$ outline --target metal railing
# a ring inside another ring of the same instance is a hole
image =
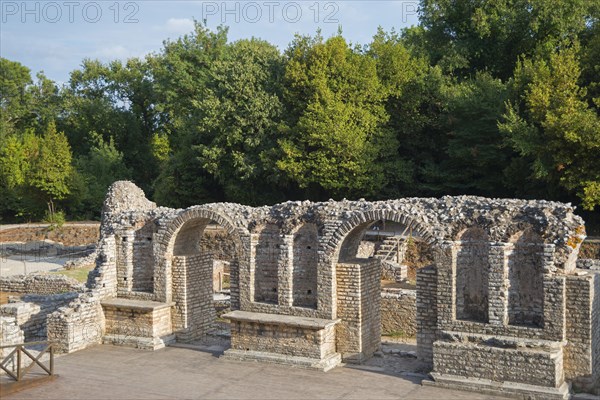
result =
[[[36,364],[50,376],[54,376],[54,348],[52,343],[45,341],[39,341],[37,342],[32,342],[17,344],[0,346],[0,350],[7,348],[15,347],[0,363],[0,368],[9,376],[18,382],[22,381],[25,376]],[[36,357],[25,347],[34,346],[36,345],[45,345],[45,346]],[[46,352],[50,354],[48,366],[44,365],[40,360]],[[25,367],[21,364],[25,355],[33,361]],[[8,366],[16,357],[16,367],[10,368]]]

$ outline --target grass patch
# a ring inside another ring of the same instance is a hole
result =
[[[388,337],[396,339],[408,339],[415,338],[415,336],[408,334],[401,330],[400,331],[396,331],[388,332],[383,333],[382,336]]]
[[[52,271],[50,274],[57,275],[63,275],[72,278],[82,283],[86,283],[87,281],[88,274],[93,268],[93,266],[89,266],[91,267],[80,268],[69,270]]]

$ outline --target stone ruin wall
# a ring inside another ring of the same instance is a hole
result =
[[[102,341],[96,335],[67,333],[94,322],[101,335],[104,328],[100,300],[118,297],[166,302],[174,301],[173,326],[184,329],[204,329],[205,320],[196,320],[178,299],[190,289],[177,276],[177,258],[204,255],[200,238],[208,222],[217,222],[233,239],[236,254],[231,260],[232,308],[254,313],[332,319],[344,314],[344,268],[339,266],[355,258],[364,232],[375,221],[388,220],[409,226],[434,249],[434,265],[417,271],[416,325],[419,359],[429,362],[439,383],[449,376],[513,381],[560,389],[565,379],[593,387],[600,375],[599,276],[596,263],[577,261],[578,248],[585,236],[582,220],[574,214],[571,205],[553,202],[493,199],[474,197],[413,198],[376,202],[359,201],[289,202],[269,207],[250,207],[225,203],[203,205],[181,210],[161,208],[145,199],[143,192],[129,182],[116,182],[110,189],[105,203],[95,270],[90,274],[87,292],[48,317],[48,336],[65,343],[66,352]],[[361,348],[351,350],[368,357],[379,343],[379,311],[373,310],[382,297],[377,276],[382,270],[359,259],[360,271],[367,271],[355,298],[366,322],[353,335],[365,336]],[[537,372],[525,370],[531,362],[540,363]],[[531,373],[539,377],[525,383],[522,376]],[[212,279],[206,267],[205,273],[212,294]],[[577,309],[582,318],[567,317]],[[511,370],[512,362],[524,368]],[[499,370],[485,370],[490,363]],[[527,266],[521,272],[515,265]]]

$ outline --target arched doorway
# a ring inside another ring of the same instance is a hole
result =
[[[346,362],[365,363],[375,354],[380,355],[379,360],[385,359],[389,355],[409,357],[409,361],[398,359],[384,361],[406,364],[407,370],[416,368],[416,273],[418,269],[433,263],[432,254],[428,236],[421,226],[399,215],[392,214],[380,219],[367,219],[349,229],[340,242],[334,267],[336,290],[336,316],[342,320],[336,329],[338,350]],[[389,335],[382,338],[382,334]],[[409,268],[407,261],[411,263]]]
[[[160,259],[162,266],[160,275],[154,280],[158,283],[155,291],[164,297],[164,301],[174,303],[172,315],[172,329],[179,342],[191,342],[204,338],[216,328],[220,326],[221,330],[227,326],[224,321],[217,321],[217,307],[220,314],[239,307],[239,266],[241,246],[239,236],[232,224],[224,217],[209,210],[195,208],[184,211],[165,229],[168,237],[167,246]],[[230,306],[224,308],[222,300],[220,307],[216,301],[215,286],[227,287],[218,295],[229,298]],[[218,284],[215,283],[215,276],[228,277],[225,281],[220,280]]]

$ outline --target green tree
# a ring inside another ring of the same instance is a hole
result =
[[[281,80],[283,66],[282,57],[277,48],[263,41],[253,39],[238,41],[228,45],[221,59],[215,61],[207,85],[206,95],[197,102],[198,112],[203,114],[202,123],[197,126],[197,135],[198,143],[193,147],[203,168],[210,175],[222,186],[227,200],[252,204],[263,204],[267,202],[282,201],[285,197],[276,191],[278,178],[273,159],[274,154],[273,149],[277,146],[278,128],[282,118],[282,105],[280,100]]]
[[[156,109],[164,115],[160,134],[167,138],[173,155],[163,165],[160,174],[154,183],[155,199],[161,204],[178,207],[224,199],[223,193],[215,179],[204,169],[204,164],[198,157],[198,148],[193,147],[202,144],[201,130],[204,126],[205,110],[198,104],[210,94],[208,86],[216,61],[221,59],[227,45],[227,30],[219,27],[214,33],[196,22],[195,31],[174,41],[165,41],[162,52],[150,59],[158,95]]]
[[[583,0],[421,0],[420,11],[420,19],[423,30],[425,45],[434,64],[440,64],[446,71],[460,75],[489,70],[495,78],[507,79],[511,76],[519,56],[548,55],[566,38],[574,38],[585,29],[587,18],[591,15],[593,2]]]
[[[22,127],[29,112],[28,107],[30,100],[30,94],[27,89],[32,82],[29,69],[17,62],[14,62],[4,58],[0,58],[0,106],[1,110],[0,119],[0,144],[8,134]]]
[[[55,124],[51,122],[42,138],[40,138],[39,145],[39,152],[37,157],[33,159],[28,178],[28,184],[39,191],[44,199],[48,202],[55,200],[64,200],[70,193],[69,182],[73,172],[72,157],[70,146],[64,133],[62,132],[57,132]]]
[[[448,116],[448,142],[447,147],[448,159],[444,164],[448,175],[446,183],[447,191],[454,194],[475,194],[493,196],[502,196],[507,195],[504,183],[503,167],[507,164],[513,153],[504,147],[503,136],[499,131],[497,122],[504,110],[504,106],[507,96],[507,86],[499,80],[493,78],[487,73],[478,73],[474,78],[455,84],[447,84],[444,90],[446,107],[446,112]]]
[[[600,149],[600,118],[595,110],[591,108],[585,100],[586,90],[578,85],[580,70],[578,59],[579,46],[575,45],[555,52],[547,59],[525,59],[519,63],[515,72],[512,101],[508,105],[503,122],[499,125],[501,130],[506,136],[507,143],[529,161],[531,178],[556,185],[576,195],[582,200],[584,208],[591,209],[600,204],[600,165],[597,160]]]
[[[125,165],[123,154],[117,150],[113,140],[104,141],[100,135],[96,135],[96,143],[90,150],[88,155],[79,157],[76,162],[77,170],[80,176],[75,178],[74,184],[78,186],[79,193],[71,199],[72,206],[76,207],[77,214],[98,218],[100,213],[107,189],[114,182],[118,180],[130,179],[131,175],[131,171]],[[79,178],[83,182],[76,182]]]
[[[72,71],[68,88],[64,91],[65,101],[68,105],[68,111],[62,120],[62,127],[69,135],[69,141],[73,144],[74,152],[77,156],[87,155],[97,143],[96,133],[100,135],[106,143],[113,139],[116,149],[123,154],[124,161],[131,170],[133,180],[150,194],[152,185],[158,174],[159,163],[152,151],[152,140],[159,129],[161,115],[156,109],[157,98],[152,70],[151,61],[132,58],[125,63],[115,61],[105,64],[97,60],[84,60],[81,69]]]
[[[330,195],[337,197],[347,196],[351,197],[372,196],[385,184],[384,164],[376,161],[386,159],[395,153],[397,146],[393,133],[384,128],[387,118],[384,106],[385,90],[378,78],[375,60],[356,49],[352,49],[340,35],[323,41],[321,37],[297,37],[286,53],[287,63],[285,74],[285,96],[288,107],[288,120],[289,128],[280,142],[282,157],[276,165],[313,198],[323,198]]]
[[[380,28],[369,47],[368,53],[376,62],[378,76],[384,88],[386,113],[389,117],[386,127],[395,137],[398,142],[397,151],[391,157],[393,164],[388,163],[385,169],[389,181],[380,192],[381,197],[393,197],[440,194],[445,177],[441,164],[447,156],[445,152],[447,139],[443,121],[444,99],[442,91],[446,81],[439,68],[431,68],[421,53],[411,48],[406,39],[393,32],[387,33]]]

